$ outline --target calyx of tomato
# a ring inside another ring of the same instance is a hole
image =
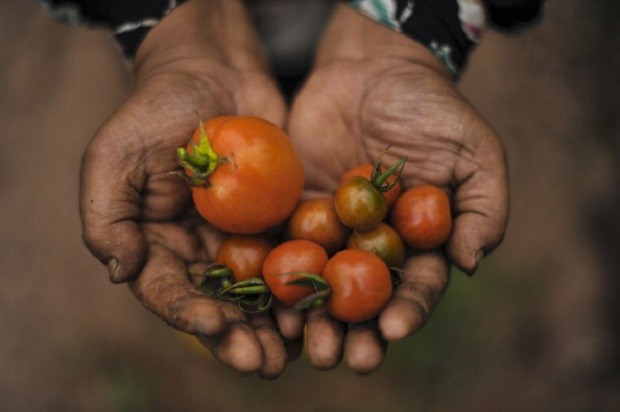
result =
[[[297,274],[296,272],[297,278],[287,283],[287,285],[293,285],[313,288],[316,292],[299,301],[294,307],[295,310],[303,310],[312,307],[319,307],[325,305],[332,293],[332,289],[326,279],[318,275],[302,272]],[[396,268],[390,268],[391,279],[393,286],[401,285],[403,273],[402,269]]]
[[[260,278],[255,277],[246,279],[239,282],[234,282],[233,271],[225,265],[214,263],[206,268],[203,272],[189,272],[189,276],[201,278],[197,286],[198,290],[209,296],[220,300],[233,302],[237,303],[243,311],[252,313],[261,312],[269,309],[272,304],[272,294],[264,281]]]
[[[236,302],[242,311],[252,313],[258,313],[266,311],[272,306],[273,300],[273,296],[270,290],[262,278],[252,277],[232,284],[226,288],[220,290],[217,297],[222,300]]]
[[[370,180],[374,187],[381,192],[387,192],[395,186],[407,160],[407,156],[405,156],[389,168],[383,173],[381,169],[383,155],[386,153],[390,146],[384,149],[378,158],[373,164],[373,169]],[[393,182],[389,183],[388,179],[392,176],[394,176]]]
[[[215,170],[218,166],[228,160],[225,156],[218,155],[214,150],[202,120],[199,120],[199,143],[190,142],[191,152],[184,147],[177,148],[177,160],[179,164],[187,170],[188,184],[193,187],[196,186],[208,186],[208,178]]]
[[[216,296],[223,290],[229,287],[233,284],[233,274],[231,269],[224,265],[216,263],[208,265],[205,270],[201,272],[189,271],[189,275],[194,278],[198,278],[197,288],[202,292],[210,296]]]
[[[328,282],[323,277],[310,273],[302,272],[298,272],[295,279],[287,283],[286,285],[307,287],[315,290],[315,292],[296,303],[293,308],[298,311],[313,307],[318,307],[323,306],[332,294],[332,289]]]

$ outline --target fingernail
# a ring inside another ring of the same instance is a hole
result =
[[[477,253],[475,259],[475,263],[476,267],[477,267],[480,261],[484,256],[484,250],[480,249]]]
[[[118,260],[114,258],[113,258],[108,261],[107,265],[109,272],[110,280],[115,283],[116,283],[115,273],[118,266]]]
[[[470,277],[472,277],[475,273],[481,260],[484,256],[484,251],[481,249],[476,253],[474,265],[471,271],[470,271],[466,274]]]

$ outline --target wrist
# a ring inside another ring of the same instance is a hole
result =
[[[180,64],[203,69],[216,66],[245,71],[267,70],[267,64],[255,30],[248,12],[240,0],[217,0],[213,1],[195,0],[188,0],[170,13],[146,35],[135,56],[135,71],[138,76],[158,68],[174,66]]]
[[[426,47],[440,61],[453,77],[457,78],[465,65],[469,54],[475,44],[479,42],[486,27],[486,13],[482,0],[421,0],[404,4],[395,0],[381,0],[377,1],[356,0],[345,2],[352,8],[390,29],[405,36]]]
[[[367,59],[390,59],[404,61],[428,68],[440,75],[446,77],[451,76],[447,69],[428,47],[408,37],[397,31],[391,29],[349,6],[341,4],[336,7],[319,46],[315,64],[321,66],[332,62],[345,60],[360,61]]]

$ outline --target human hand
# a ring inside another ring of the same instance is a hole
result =
[[[340,175],[357,164],[374,160],[386,147],[392,145],[382,160],[389,165],[406,155],[408,159],[401,177],[404,188],[426,183],[442,187],[451,197],[454,216],[453,232],[444,250],[417,252],[411,251],[404,269],[403,282],[395,289],[394,297],[376,320],[357,325],[343,325],[331,318],[324,309],[313,309],[307,313],[307,351],[313,365],[321,370],[336,366],[343,355],[352,369],[360,373],[372,372],[381,364],[388,341],[400,340],[418,331],[426,322],[448,286],[450,262],[469,274],[474,272],[481,257],[495,248],[502,239],[508,213],[507,173],[503,148],[493,131],[457,91],[447,73],[433,55],[421,45],[364,17],[352,9],[341,5],[336,10],[319,48],[315,69],[294,101],[289,118],[288,131],[304,159],[309,189],[335,193]],[[282,311],[277,317],[284,336],[293,337],[300,333],[303,321],[292,312]]]
[[[220,235],[197,216],[191,202],[190,192],[184,180],[172,173],[178,169],[175,156],[177,147],[184,146],[198,123],[197,111],[203,119],[225,114],[259,116],[282,126],[286,115],[285,103],[271,79],[255,33],[241,1],[208,1],[192,0],[177,8],[149,32],[139,49],[135,62],[135,88],[121,106],[96,134],[84,155],[81,176],[81,210],[85,242],[94,255],[110,268],[110,279],[116,283],[128,281],[133,292],[149,310],[177,329],[195,335],[224,363],[241,372],[258,372],[262,377],[273,378],[280,374],[286,363],[286,349],[270,315],[245,315],[232,303],[218,302],[198,292],[186,275],[191,264],[212,261]]]

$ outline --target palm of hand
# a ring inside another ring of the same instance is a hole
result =
[[[192,131],[198,124],[197,111],[203,119],[225,114],[258,115],[279,123],[284,116],[284,106],[275,86],[263,75],[220,72],[213,76],[198,70],[172,70],[143,77],[127,100],[97,134],[86,151],[83,162],[81,206],[86,242],[93,253],[111,268],[112,281],[122,282],[129,279],[132,290],[148,309],[178,329],[197,335],[222,361],[243,372],[257,371],[268,377],[280,374],[286,359],[284,345],[271,327],[273,323],[268,316],[247,317],[233,304],[219,303],[198,292],[186,276],[189,264],[211,261],[221,235],[195,214],[187,182],[177,174],[176,148],[186,144]],[[222,77],[241,90],[248,90],[247,84],[256,84],[248,95],[223,86]],[[258,102],[270,102],[267,113]],[[261,331],[255,331],[256,324],[262,326]]]
[[[83,160],[84,169],[82,175],[82,206],[83,218],[97,223],[85,225],[85,237],[95,255],[105,262],[113,258],[126,267],[118,267],[113,280],[122,281],[134,276],[145,256],[112,249],[102,241],[101,231],[114,229],[119,243],[127,243],[123,236],[133,236],[132,244],[141,244],[140,231],[136,230],[136,223],[155,222],[175,223],[175,232],[184,227],[181,216],[187,212],[190,201],[189,191],[184,181],[171,173],[178,169],[175,156],[176,148],[185,145],[199,121],[197,114],[207,119],[225,113],[236,113],[242,110],[252,110],[245,101],[235,101],[232,96],[235,91],[226,89],[212,79],[221,78],[194,71],[171,70],[157,73],[138,84],[134,92],[106,124],[99,131],[89,146]],[[265,101],[279,99],[279,95],[270,86],[262,89]],[[237,79],[237,84],[257,79]],[[158,234],[158,238],[166,237],[164,232]]]
[[[386,147],[391,146],[384,158],[388,164],[404,156],[409,156],[402,177],[406,187],[423,182],[437,184],[449,189],[457,180],[455,167],[459,161],[467,161],[465,150],[478,146],[474,136],[465,136],[462,131],[470,127],[466,122],[474,122],[472,110],[453,89],[448,80],[435,74],[429,76],[431,70],[399,60],[384,62],[370,60],[366,62],[340,62],[317,68],[296,100],[289,119],[289,130],[305,159],[311,186],[333,191],[340,175],[356,164],[375,160]]]
[[[449,80],[428,68],[398,59],[367,59],[361,62],[337,62],[316,69],[294,103],[289,120],[289,131],[304,158],[309,187],[333,193],[337,187],[339,176],[356,164],[375,160],[385,148],[391,147],[383,158],[386,164],[392,164],[404,155],[408,158],[401,177],[405,188],[424,183],[440,186],[452,195],[456,224],[455,233],[448,249],[457,265],[467,271],[474,271],[476,263],[474,255],[480,251],[488,252],[499,242],[503,228],[507,206],[506,173],[503,149],[495,134],[467,102],[458,94]],[[464,237],[479,244],[476,251],[468,250]]]
[[[449,79],[429,68],[399,59],[367,59],[360,61],[339,61],[317,67],[294,102],[289,119],[289,132],[304,159],[309,189],[334,194],[341,174],[358,164],[375,160],[385,148],[390,147],[383,159],[388,166],[405,155],[408,159],[401,177],[405,188],[424,183],[440,186],[452,195],[455,217],[454,231],[447,249],[453,263],[468,271],[474,271],[480,250],[490,251],[501,239],[507,200],[503,151],[493,132],[455,90]],[[404,281],[396,290],[393,299],[379,317],[378,324],[359,325],[345,337],[339,326],[322,327],[322,336],[311,336],[312,324],[308,324],[308,340],[319,346],[333,348],[332,361],[336,361],[344,338],[345,355],[353,369],[361,372],[372,370],[382,361],[385,340],[397,340],[413,333],[423,326],[447,287],[449,266],[445,251],[436,251],[411,253],[404,271]],[[320,359],[314,363],[321,365]]]

